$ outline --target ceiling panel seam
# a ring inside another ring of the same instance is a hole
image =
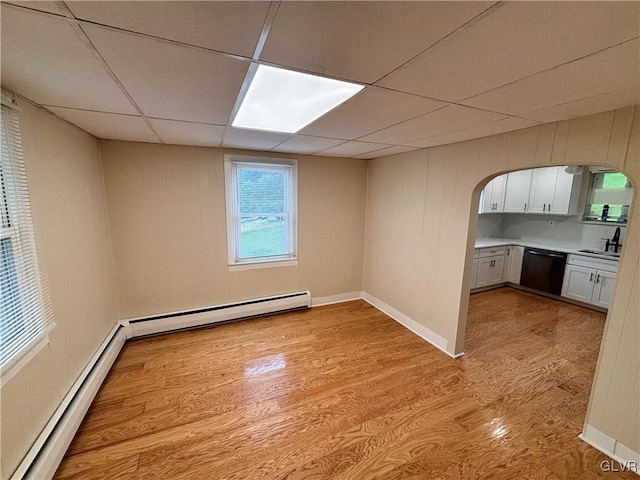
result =
[[[257,70],[257,63],[250,63],[234,103],[233,107],[226,124],[225,129],[221,137],[220,145],[223,145],[226,137],[231,127],[231,123],[235,117],[241,104],[244,99]],[[258,61],[261,54],[278,11],[281,2],[270,2],[266,16],[251,60]]]
[[[114,82],[130,102],[139,114],[153,134],[161,143],[166,143],[152,125],[130,93],[127,90],[115,73],[108,64],[104,58],[87,35],[81,25],[77,24],[71,24],[74,29],[83,42],[89,47]]]
[[[538,75],[543,74],[573,63],[578,62],[593,56],[618,47],[627,43],[633,42],[639,39],[640,36],[636,36],[631,38],[595,51],[590,53],[556,65],[520,78],[504,84],[459,100],[459,102],[463,102],[510,85],[527,80]],[[471,106],[463,103],[459,103],[460,105],[467,106]],[[515,116],[512,114],[503,113],[507,115]],[[494,112],[498,114],[503,112]]]
[[[616,92],[618,90],[612,90],[606,92],[579,98],[565,102],[560,103],[530,111],[523,113],[517,115],[517,118],[528,120],[539,121],[542,123],[553,123],[551,122],[543,122],[534,118],[529,118],[526,116],[547,110],[568,105],[586,100],[594,99],[600,97],[608,95]]]
[[[501,7],[504,2],[497,2],[486,8],[486,9],[479,13],[469,20],[460,25],[450,32],[401,64],[391,70],[373,82],[372,83],[373,86],[385,78],[406,65],[429,50],[435,47],[452,36],[467,29],[476,23],[482,20],[486,17],[494,13],[497,9]]]

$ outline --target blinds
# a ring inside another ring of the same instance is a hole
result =
[[[7,371],[17,364],[22,357],[46,335],[48,327],[52,325],[52,317],[50,305],[38,268],[26,176],[22,153],[18,120],[16,112],[3,104],[1,112],[0,206],[0,369],[4,378]]]

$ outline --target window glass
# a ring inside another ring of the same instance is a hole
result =
[[[295,258],[295,193],[296,167],[294,162],[274,163],[244,157],[236,159],[230,158],[226,159],[227,191],[227,203],[229,258],[229,265],[245,263],[285,260]]]
[[[626,223],[633,193],[631,183],[625,175],[619,172],[603,172],[592,174],[585,212],[584,219],[591,221],[599,221],[621,223]]]

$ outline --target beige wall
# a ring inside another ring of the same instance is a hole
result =
[[[366,160],[298,156],[298,266],[229,272],[227,264],[225,201],[223,157],[229,151],[213,148],[159,145],[111,141],[100,141],[104,164],[118,293],[120,318],[128,318],[218,304],[238,300],[309,289],[315,298],[361,290],[366,188]],[[245,151],[248,155],[283,156]]]
[[[373,160],[369,162],[363,289],[447,340],[447,351],[454,355],[463,351],[472,254],[474,246],[479,193],[483,185],[494,175],[508,171],[545,165],[584,164],[612,166],[626,173],[636,186],[640,185],[640,108],[626,109],[545,125],[500,135]],[[640,451],[640,412],[638,408],[638,380],[640,369],[639,299],[640,283],[639,257],[640,253],[638,195],[635,195],[613,305],[609,313],[587,420],[589,424],[636,451]]]
[[[53,311],[57,325],[50,335],[50,343],[1,389],[1,478],[8,478],[31,446],[82,370],[116,322],[116,306],[102,168],[96,138],[26,102],[21,102],[19,115],[39,259],[48,276]]]

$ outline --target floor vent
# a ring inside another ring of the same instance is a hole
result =
[[[139,318],[125,320],[121,321],[127,327],[129,338],[144,336],[198,327],[222,322],[304,308],[309,308],[311,304],[311,295],[309,291],[304,291],[220,305]]]

